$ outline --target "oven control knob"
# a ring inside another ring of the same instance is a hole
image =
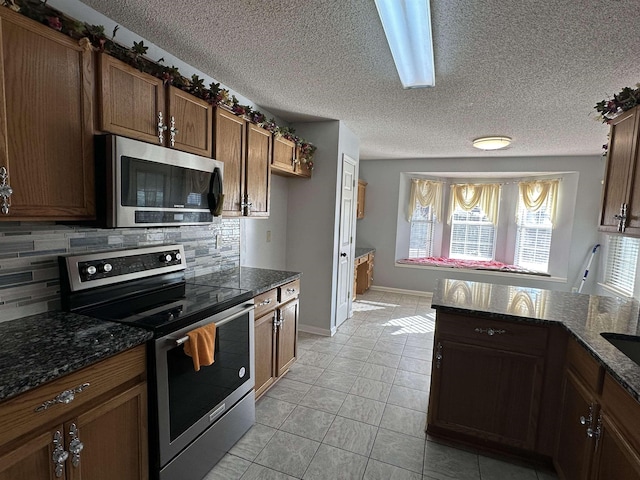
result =
[[[109,263],[105,263],[98,266],[99,271],[106,273],[107,273],[111,272],[113,268],[111,264]]]
[[[175,255],[175,259],[176,261],[180,261],[181,259],[182,258],[180,253],[176,253]]]
[[[165,253],[167,254],[162,254],[160,257],[160,262],[164,263],[168,263],[172,261],[173,260],[173,256],[169,253]]]
[[[97,272],[97,268],[93,265],[89,265],[84,268],[84,272],[88,275],[93,275]]]

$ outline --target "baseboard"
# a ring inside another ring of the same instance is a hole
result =
[[[370,290],[401,294],[411,295],[424,297],[431,298],[433,297],[433,292],[419,291],[412,290],[402,289],[388,287],[374,286],[376,285],[370,287]]]
[[[335,334],[335,326],[331,329],[326,329],[308,325],[300,324],[299,322],[298,326],[298,330],[302,332],[310,333],[312,334],[325,336],[329,337]]]

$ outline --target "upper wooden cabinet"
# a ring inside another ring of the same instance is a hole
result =
[[[215,159],[224,162],[223,184],[224,192],[224,199],[223,216],[240,216],[265,217],[269,216],[270,198],[270,163],[272,144],[272,136],[270,132],[232,113],[221,108],[217,108],[215,116]]]
[[[92,51],[88,43],[75,41],[58,32],[5,8],[0,8],[0,15],[0,206],[0,220],[86,220],[95,218],[93,139],[94,64]]]
[[[300,148],[292,141],[279,136],[274,136],[273,147],[273,155],[271,159],[271,170],[275,175],[294,177],[311,177],[311,170],[300,162]]]
[[[636,183],[640,161],[639,136],[640,124],[640,107],[636,107],[611,120],[611,126],[607,162],[600,221],[600,230],[607,232],[621,232],[631,235],[640,236],[640,183]]]
[[[359,179],[358,181],[357,202],[357,219],[362,219],[365,215],[365,198],[367,182]]]
[[[100,54],[99,59],[100,70],[99,77],[100,130],[209,157],[212,156],[213,107],[203,100],[172,86],[165,88],[161,80],[138,70],[117,59],[106,54]]]

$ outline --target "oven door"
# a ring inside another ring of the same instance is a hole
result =
[[[160,467],[165,465],[182,450],[212,425],[248,393],[254,388],[254,306],[252,301],[247,302],[155,340],[157,424]],[[183,339],[188,332],[212,322],[216,322],[216,334],[214,362],[211,366],[202,366],[198,372],[194,370],[192,358],[184,353]]]

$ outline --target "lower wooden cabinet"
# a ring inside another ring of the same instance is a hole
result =
[[[89,384],[83,391],[75,393],[75,399],[68,404],[58,403],[45,410],[35,411],[38,406],[51,398],[51,392],[69,390],[69,383],[64,377],[0,404],[0,416],[3,426],[0,449],[0,480],[68,479],[103,480],[109,479],[138,480],[148,478],[147,426],[147,395],[144,345],[69,375],[74,386],[79,378],[86,379]],[[95,392],[108,389],[104,395]]]
[[[297,357],[297,338],[299,307],[299,279],[269,291],[255,298],[256,307],[255,334],[255,394],[257,399],[283,375],[287,372]]]
[[[370,251],[367,255],[359,257],[355,260],[354,293],[361,294],[365,293],[372,285],[373,281],[374,259],[374,253]]]

